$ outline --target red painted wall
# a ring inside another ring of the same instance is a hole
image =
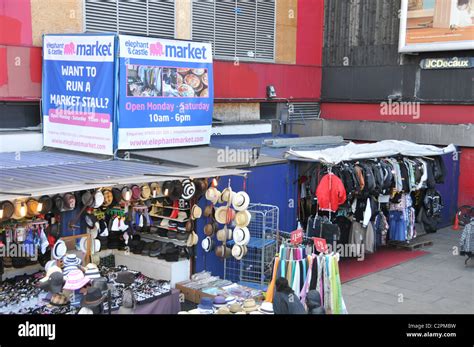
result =
[[[324,0],[299,0],[297,9],[298,13],[297,30],[297,40],[296,63],[300,65],[313,65],[322,66],[322,60],[323,39],[324,19]]]
[[[215,98],[218,99],[266,99],[266,85],[274,85],[277,94],[277,98],[285,98],[298,100],[310,99],[314,100],[320,98],[321,76],[321,68],[313,66],[306,66],[275,64],[243,63],[235,66],[233,62],[221,61],[214,61],[214,78]]]
[[[321,106],[321,117],[326,119],[349,120],[391,121],[411,123],[457,124],[474,123],[474,105],[440,105],[426,104],[420,106],[420,119],[415,119],[411,116],[396,116],[384,115],[380,114],[381,108],[379,104],[365,104],[343,103],[323,103]]]
[[[464,147],[461,149],[460,164],[459,191],[458,192],[458,206],[467,205],[474,206],[474,181],[473,177],[474,167],[474,148],[466,148]]]
[[[0,45],[21,45],[32,46],[32,28],[30,0],[0,0]]]

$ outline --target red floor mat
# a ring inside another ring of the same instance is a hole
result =
[[[382,248],[377,250],[374,254],[366,254],[364,261],[359,261],[355,258],[341,259],[339,263],[340,277],[342,283],[346,282],[384,270],[427,254],[428,252],[420,250],[413,251],[400,249],[386,248]]]

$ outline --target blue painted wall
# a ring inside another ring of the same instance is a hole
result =
[[[436,188],[440,193],[443,200],[444,207],[442,211],[442,217],[439,226],[440,228],[452,225],[454,220],[457,209],[458,193],[459,186],[460,164],[458,153],[450,153],[442,156],[446,167],[446,175],[444,184],[437,184]]]

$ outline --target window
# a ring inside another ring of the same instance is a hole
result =
[[[161,37],[165,38],[174,38],[175,26],[175,14],[174,1],[152,0],[86,0],[85,6],[86,32],[115,32],[123,34]]]
[[[274,62],[275,32],[275,0],[268,0],[246,1],[242,0],[220,1],[193,0],[192,7],[192,32],[193,40],[212,43],[215,57],[221,59],[237,59],[245,61],[261,61]]]

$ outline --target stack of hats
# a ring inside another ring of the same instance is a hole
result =
[[[63,272],[66,277],[70,272],[78,269],[81,264],[81,260],[78,258],[76,254],[68,254],[64,257],[63,262],[64,266],[63,267]]]

